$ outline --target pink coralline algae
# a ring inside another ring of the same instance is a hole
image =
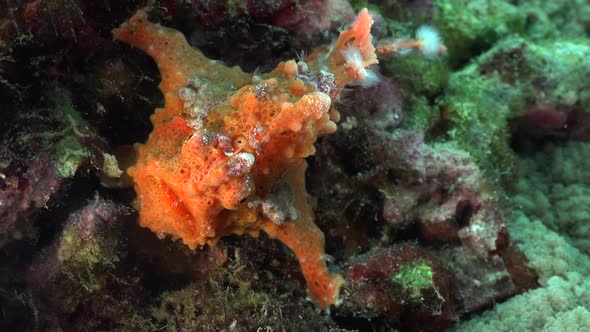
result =
[[[89,291],[97,290],[100,286],[101,279],[105,277],[104,272],[114,268],[114,263],[118,261],[117,254],[120,238],[120,230],[124,216],[129,215],[132,210],[97,196],[81,209],[72,213],[65,223],[62,236],[53,243],[43,254],[36,258],[28,272],[28,279],[36,286],[46,285],[50,282],[58,282],[55,278],[64,275],[74,279],[79,285]]]
[[[492,188],[485,182],[482,172],[467,153],[448,145],[440,144],[433,146],[424,143],[421,133],[407,132],[390,138],[390,142],[399,148],[399,152],[392,157],[395,165],[403,167],[405,172],[414,175],[406,180],[403,186],[392,187],[390,192],[385,191],[383,216],[395,228],[407,227],[408,221],[417,220],[422,237],[427,241],[436,242],[461,241],[464,245],[480,255],[485,255],[503,248],[508,243],[503,216],[496,196]]]
[[[5,180],[6,184],[4,188],[0,188],[0,234],[4,234],[12,228],[19,217],[23,217],[27,214],[44,207],[52,195],[58,191],[61,185],[62,179],[57,172],[51,165],[51,159],[49,155],[45,154],[40,154],[36,160],[32,161],[27,170],[20,179],[16,176],[11,176]]]
[[[528,108],[524,113],[513,120],[513,131],[515,136],[514,140],[517,144],[519,139],[532,139],[537,141],[553,139],[562,140],[585,141],[590,141],[590,115],[579,106],[560,106],[552,104],[540,104]]]

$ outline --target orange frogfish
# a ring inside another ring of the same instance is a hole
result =
[[[315,153],[314,144],[319,136],[334,133],[339,116],[334,106],[346,84],[367,84],[376,78],[367,67],[378,62],[370,31],[373,21],[365,8],[332,46],[315,51],[306,60],[281,62],[272,72],[260,75],[244,73],[237,67],[229,67],[207,58],[199,51],[191,47],[180,32],[149,22],[145,10],[141,10],[114,31],[115,38],[144,51],[156,61],[161,75],[160,88],[165,97],[165,107],[157,109],[151,117],[154,129],[145,144],[136,144],[137,162],[126,171],[134,180],[140,224],[159,235],[169,235],[179,238],[192,249],[217,242],[221,237],[231,234],[246,234],[257,236],[261,230],[288,246],[298,259],[312,299],[319,308],[325,309],[336,302],[343,279],[329,272],[325,261],[323,232],[315,225],[312,208],[307,200],[304,178],[307,157]]]

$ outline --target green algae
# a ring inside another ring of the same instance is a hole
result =
[[[419,260],[421,261],[412,262],[402,266],[397,274],[391,276],[391,280],[400,284],[404,291],[408,293],[410,301],[420,301],[422,298],[422,291],[428,289],[435,289],[435,286],[433,278],[433,271],[426,261]]]
[[[128,327],[134,329],[138,328],[150,331],[218,331],[226,329],[238,331],[325,331],[331,330],[336,327],[327,316],[317,316],[313,309],[302,300],[290,301],[272,294],[243,282],[234,283],[235,279],[231,277],[229,283],[219,283],[212,278],[203,283],[194,283],[177,291],[167,291],[162,294],[159,304],[148,309],[152,321],[138,316],[130,322]]]
[[[431,60],[418,55],[412,55],[404,57],[391,57],[380,62],[385,75],[393,79],[403,90],[408,91],[415,95],[432,96],[439,94],[443,91],[447,83],[449,75],[448,67],[444,59],[439,59]]]
[[[473,56],[478,54],[492,46],[499,39],[511,34],[521,34],[525,32],[526,16],[514,5],[507,1],[465,0],[436,0],[434,4],[436,13],[433,24],[440,30],[448,50],[448,60],[452,67],[456,68]]]
[[[585,78],[590,75],[590,47],[587,41],[548,41],[541,43],[535,43],[520,37],[514,36],[500,41],[490,50],[483,54],[462,70],[452,74],[445,94],[437,102],[448,127],[447,135],[463,149],[469,152],[481,166],[497,179],[507,180],[512,177],[515,165],[515,157],[510,145],[510,121],[523,114],[529,109],[539,105],[551,105],[567,109],[578,105],[587,108],[590,104],[590,84]]]
[[[569,38],[577,38],[586,35],[590,29],[590,2],[583,0],[568,0],[556,1],[534,0],[520,0],[518,3],[520,10],[527,14],[527,25],[526,30],[527,36],[533,40],[538,41]]]
[[[63,264],[64,268],[63,272],[77,285],[87,292],[94,292],[99,290],[103,287],[104,271],[114,269],[115,265],[119,260],[116,251],[116,246],[109,242],[117,237],[108,237],[100,238],[94,237],[86,238],[82,238],[75,229],[70,229],[63,232],[58,253],[58,260]]]
[[[409,95],[404,98],[404,106],[405,110],[404,119],[402,126],[403,129],[417,129],[425,133],[432,129],[441,119],[439,110],[435,105],[431,105],[431,103],[426,97],[413,95]]]
[[[59,141],[56,146],[56,152],[54,156],[58,173],[64,178],[71,177],[75,174],[78,168],[90,155],[89,151],[87,149],[83,148],[79,141],[73,136],[67,136]]]
[[[507,121],[513,110],[521,101],[519,92],[514,90],[511,86],[502,82],[496,75],[488,78],[480,77],[475,71],[476,67],[472,66],[461,72],[454,74],[451,78],[446,96],[439,100],[439,105],[444,118],[447,122],[448,129],[447,134],[450,139],[456,142],[458,147],[470,153],[476,162],[486,170],[496,179],[511,177],[515,166],[515,157],[509,145],[510,134]]]
[[[95,134],[89,127],[87,123],[76,109],[64,92],[59,91],[55,91],[52,98],[55,105],[54,110],[63,128],[59,134],[63,137],[55,144],[54,161],[54,165],[59,174],[65,178],[72,177],[83,163],[95,158],[92,152],[82,140],[95,138]]]

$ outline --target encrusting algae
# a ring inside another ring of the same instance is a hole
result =
[[[324,235],[314,222],[313,212],[306,198],[304,173],[307,166],[305,158],[315,153],[314,144],[318,137],[335,131],[340,114],[333,108],[346,84],[371,85],[376,76],[367,67],[378,62],[370,31],[373,20],[365,8],[350,27],[341,33],[338,39],[330,49],[324,48],[312,53],[305,61],[288,61],[280,63],[271,73],[259,75],[243,73],[237,66],[231,68],[210,59],[191,47],[180,32],[148,22],[146,10],[141,10],[114,32],[116,39],[143,50],[157,62],[162,79],[160,88],[165,97],[165,106],[156,110],[151,118],[154,128],[146,143],[137,145],[137,163],[127,170],[135,184],[140,224],[161,236],[170,235],[180,238],[190,248],[216,243],[221,237],[231,234],[248,234],[256,237],[261,229],[272,238],[280,240],[291,249],[299,260],[311,297],[320,308],[325,309],[336,302],[343,278],[329,273],[324,257]]]

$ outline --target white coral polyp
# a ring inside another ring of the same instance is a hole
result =
[[[416,39],[421,42],[420,51],[425,57],[429,58],[433,58],[437,56],[441,53],[442,47],[442,40],[439,33],[436,29],[432,27],[427,25],[423,25],[417,29],[416,34]]]
[[[352,46],[340,51],[345,60],[345,68],[349,71],[355,74],[357,78],[354,83],[362,85],[364,87],[368,87],[373,86],[377,84],[379,80],[378,76],[369,69],[365,69],[365,64],[359,49]]]

